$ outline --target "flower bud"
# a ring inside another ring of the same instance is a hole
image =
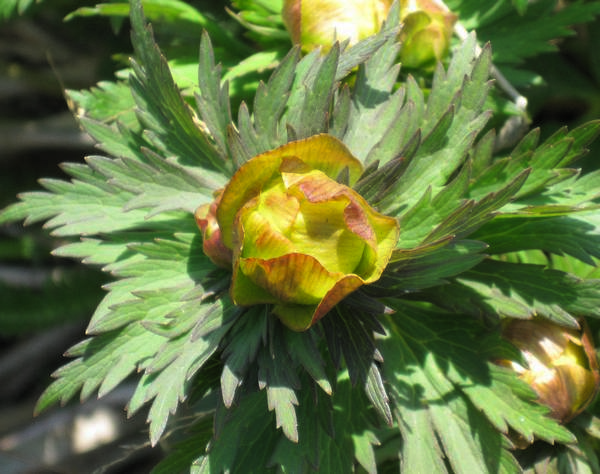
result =
[[[292,330],[306,330],[346,296],[362,285],[374,282],[379,278],[390,258],[399,236],[399,227],[396,219],[378,214],[359,194],[334,179],[346,169],[351,183],[355,182],[362,172],[362,165],[341,142],[329,135],[318,135],[307,139],[291,143],[252,158],[240,168],[208,211],[203,208],[199,222],[205,237],[204,251],[214,260],[222,261],[222,248],[232,251],[233,278],[230,292],[234,303],[241,306],[272,304],[274,313]],[[214,215],[219,229],[214,227]]]
[[[436,62],[444,58],[448,53],[454,26],[457,19],[456,15],[441,7],[435,2],[431,0],[407,0],[401,3],[401,19],[403,27],[400,37],[402,44],[400,52],[400,60],[403,66],[414,68],[429,68],[435,66]]]
[[[512,320],[504,327],[503,336],[520,350],[528,368],[514,361],[502,361],[501,364],[510,366],[516,371],[520,378],[529,384],[538,396],[538,402],[549,407],[551,411],[550,415],[561,423],[567,422],[583,411],[593,400],[598,390],[600,379],[595,351],[589,331],[583,320],[581,321],[582,331],[563,327],[548,321],[532,320]]]
[[[223,190],[215,192],[215,199],[212,203],[201,206],[195,211],[195,219],[198,226],[202,232],[203,238],[203,251],[216,265],[225,268],[231,268],[232,260],[232,251],[223,244],[221,237],[221,232],[216,217],[216,211],[222,195]]]
[[[308,52],[322,45],[324,51],[328,51],[336,40],[341,41],[349,39],[351,45],[378,32],[392,4],[392,0],[284,0],[282,16],[294,44],[300,44],[303,51]]]

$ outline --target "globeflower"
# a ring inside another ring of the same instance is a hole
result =
[[[216,263],[222,266],[227,260],[227,252],[231,251],[232,284],[229,292],[235,305],[272,304],[274,312],[288,328],[300,331],[308,329],[346,296],[360,287],[378,280],[386,266],[399,237],[399,226],[396,219],[378,213],[357,193],[348,186],[337,182],[336,178],[347,170],[350,184],[356,181],[362,172],[362,165],[338,139],[324,134],[287,144],[257,156],[242,165],[213,204],[200,208],[196,215],[205,239],[204,252]]]
[[[335,41],[348,40],[350,45],[377,33],[390,12],[393,0],[285,0],[282,12],[283,20],[294,44],[300,44],[303,51],[308,52],[318,47],[327,52]],[[413,68],[429,68],[448,54],[454,25],[458,17],[435,0],[401,0],[400,5],[400,20],[403,26],[399,38],[402,45],[400,52],[400,61],[405,66]]]
[[[406,0],[401,3],[401,11],[400,15],[403,26],[400,36],[402,47],[400,51],[400,61],[405,66],[415,68],[422,67],[426,68],[435,66],[436,62],[442,59],[448,54],[454,26],[457,19],[456,15],[441,6],[433,0]]]
[[[378,32],[392,4],[392,0],[285,0],[282,13],[284,22],[293,42],[300,45],[306,53],[320,46],[327,52],[336,40],[340,41],[349,40],[350,46]]]
[[[596,355],[588,329],[582,320],[583,330],[577,330],[563,327],[548,321],[528,320],[513,320],[504,327],[503,336],[520,350],[527,367],[513,361],[502,361],[501,365],[507,365],[513,368],[522,380],[528,383],[538,396],[538,402],[550,408],[552,417],[563,423],[567,422],[583,411],[593,400],[598,390],[600,379]]]

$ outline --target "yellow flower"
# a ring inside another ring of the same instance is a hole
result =
[[[415,68],[431,68],[448,54],[453,30],[457,17],[452,13],[441,7],[435,2],[431,0],[407,0],[401,3],[401,19],[403,27],[400,37],[402,44],[400,52],[400,60],[403,66]]]
[[[310,51],[321,45],[326,52],[336,40],[341,41],[349,39],[351,45],[378,32],[392,4],[392,0],[285,0],[282,13],[284,22],[295,44],[300,44],[305,52]]]
[[[272,304],[274,313],[292,330],[306,330],[346,296],[363,285],[379,280],[399,237],[399,227],[396,220],[378,213],[356,192],[334,179],[347,168],[351,184],[362,174],[362,165],[341,142],[329,135],[319,135],[291,143],[252,158],[238,170],[216,201],[216,220],[221,243],[210,241],[216,234],[215,227],[207,235],[208,225],[203,232],[209,244],[204,251],[217,262],[222,262],[223,248],[231,249],[233,277],[230,292],[236,305]],[[216,255],[210,253],[214,248]]]
[[[583,330],[577,330],[566,328],[548,321],[526,320],[513,320],[503,329],[503,336],[520,350],[529,367],[524,367],[516,362],[503,361],[501,365],[509,365],[518,373],[520,378],[529,384],[537,394],[539,403],[548,406],[551,410],[551,416],[563,423],[568,421],[583,411],[593,400],[598,390],[600,379],[596,355],[589,332],[582,319]]]

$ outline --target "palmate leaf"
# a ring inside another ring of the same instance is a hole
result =
[[[385,213],[396,214],[402,209],[415,203],[430,186],[435,194],[441,189],[465,161],[469,149],[489,118],[489,114],[481,112],[489,86],[487,82],[491,58],[489,50],[485,49],[480,55],[476,56],[474,37],[470,37],[455,54],[447,72],[440,66],[436,71],[431,93],[427,101],[426,107],[420,113],[418,103],[411,118],[420,124],[421,143],[400,179],[388,191],[386,196],[379,205]],[[411,97],[409,93],[407,100]]]
[[[534,211],[536,205],[540,206],[556,204],[560,211],[563,198],[569,198],[569,205],[574,200],[584,203],[596,197],[598,192],[588,185],[580,190],[574,178],[580,173],[574,169],[565,168],[587,152],[587,146],[600,134],[600,122],[595,121],[569,131],[563,128],[555,133],[540,146],[536,148],[539,138],[539,130],[534,130],[527,134],[515,148],[509,157],[494,161],[491,165],[484,167],[476,162],[475,167],[481,170],[469,188],[469,195],[474,198],[489,192],[491,187],[496,186],[499,178],[513,177],[527,169],[531,169],[529,176],[518,195],[518,200],[506,210],[526,207],[528,212]],[[478,154],[478,160],[485,162],[490,160],[483,154]],[[596,192],[596,196],[588,194],[590,191]],[[583,183],[591,178],[585,177]],[[588,193],[584,192],[587,186]]]
[[[122,158],[118,160],[99,157],[88,157],[86,160],[90,167],[105,175],[111,183],[136,195],[123,208],[124,213],[133,209],[152,209],[147,217],[175,210],[181,210],[193,213],[197,207],[210,201],[214,190],[225,185],[223,176],[209,177],[194,173],[172,161],[167,161],[147,149],[144,162],[129,158]]]
[[[154,42],[150,27],[145,25],[140,2],[131,7],[132,39],[138,62],[132,61],[134,75],[130,77],[132,91],[139,108],[139,117],[145,128],[153,133],[152,142],[169,155],[175,155],[180,162],[231,175],[231,167],[220,153],[214,141],[208,138],[195,123],[193,113],[180,94],[169,70],[169,66]]]
[[[148,416],[150,427],[150,440],[152,445],[156,445],[165,429],[169,416],[175,413],[179,403],[187,398],[190,381],[199,369],[204,365],[217,349],[223,336],[227,331],[239,311],[228,300],[224,299],[217,302],[203,304],[199,301],[192,300],[180,311],[194,320],[194,326],[187,332],[166,341],[151,362],[144,360],[145,373],[140,382],[128,405],[130,415],[152,400]]]
[[[573,2],[566,8],[555,10],[555,2],[546,0],[530,6],[526,14],[521,17],[513,15],[508,15],[483,28],[477,28],[480,39],[494,45],[495,59],[498,63],[519,63],[527,58],[541,53],[555,51],[556,47],[551,40],[561,37],[573,35],[572,25],[588,22],[593,20],[596,15],[600,14],[600,4],[580,1]]]
[[[283,59],[266,84],[259,84],[253,106],[253,116],[245,104],[241,105],[238,114],[237,126],[228,128],[228,146],[234,163],[239,166],[251,157],[296,139],[305,138],[313,134],[328,132],[331,125],[330,110],[339,81],[343,79],[355,68],[376,51],[396,33],[394,29],[382,31],[376,35],[352,47],[334,46],[328,54],[321,56],[317,50],[300,59],[298,49],[292,49]]]
[[[146,212],[135,210],[125,214],[122,208],[133,195],[107,183],[103,177],[86,166],[78,164],[64,165],[64,169],[75,178],[72,183],[48,178],[39,181],[49,192],[28,192],[20,195],[21,201],[6,208],[0,215],[0,223],[24,219],[27,224],[47,220],[45,226],[53,230],[53,234],[61,236],[88,235],[113,232],[126,229],[147,228],[152,224],[144,219]]]
[[[453,472],[519,472],[516,462],[508,450],[502,432],[506,433],[508,425],[530,440],[532,434],[548,441],[572,442],[574,438],[569,431],[544,415],[548,410],[534,403],[535,395],[512,375],[489,365],[490,347],[492,342],[481,326],[472,319],[455,313],[435,313],[391,300],[390,305],[395,311],[385,322],[387,334],[381,341],[380,348],[385,362],[383,369],[389,384],[389,392],[395,406],[395,414],[403,439],[401,458],[403,472],[449,472],[442,457],[446,456]],[[500,346],[499,340],[491,346]]]
[[[207,455],[200,456],[192,468],[192,472],[218,473],[223,472],[240,472],[257,473],[282,471],[299,474],[309,472],[352,472],[357,462],[369,473],[377,473],[373,446],[379,444],[375,432],[377,420],[373,412],[365,408],[366,401],[363,394],[353,388],[346,373],[341,373],[336,383],[336,392],[332,399],[321,392],[301,389],[296,411],[301,422],[298,427],[299,443],[295,443],[279,432],[272,429],[275,416],[265,414],[264,408],[267,403],[268,394],[263,391],[247,393],[240,397],[238,404],[231,409],[217,414],[218,426],[216,436],[209,445]],[[256,439],[260,439],[261,450],[256,450]],[[304,387],[309,380],[301,379]]]
[[[184,297],[195,285],[195,280],[213,269],[212,265],[206,265],[207,259],[196,247],[191,247],[193,234],[187,240],[171,241],[158,241],[152,244],[138,244],[155,247],[154,255],[150,257],[150,249],[145,251],[146,257],[141,253],[126,260],[123,266],[115,266],[115,274],[124,278],[109,285],[109,292],[97,309],[88,328],[89,332],[99,334],[79,344],[67,353],[76,359],[56,372],[57,379],[40,398],[37,409],[41,410],[58,401],[65,402],[81,389],[81,398],[86,399],[98,387],[100,396],[107,393],[130,374],[139,368],[142,361],[146,361],[156,354],[165,341],[164,336],[147,330],[141,323],[153,321],[164,324],[166,316],[186,303]],[[65,254],[74,255],[74,250],[82,251],[80,245],[64,250]],[[187,260],[191,248],[195,249],[195,258]],[[162,253],[162,258],[156,257]]]
[[[400,89],[393,94],[393,90],[401,67],[396,62],[399,46],[395,38],[390,38],[377,52],[367,59],[359,68],[352,92],[349,114],[344,129],[340,130],[340,137],[353,153],[360,159],[368,163],[380,158],[383,150],[389,152],[384,156],[388,159],[398,156],[389,149],[392,145],[389,139],[383,143],[379,144],[384,137],[388,138],[390,133],[384,134],[395,122],[398,118],[398,111],[404,102],[404,90]],[[393,31],[400,13],[393,9],[389,12],[386,27]],[[417,125],[415,120],[415,125],[408,128],[407,133],[414,132]],[[402,147],[401,139],[396,146]],[[377,144],[378,153],[373,150]]]
[[[140,126],[135,113],[135,103],[129,85],[124,81],[115,82],[101,81],[94,87],[88,90],[83,90],[79,91],[73,90],[67,91],[68,99],[73,102],[80,118],[85,117],[103,123],[109,124],[117,121],[126,126],[126,129],[139,130]],[[102,143],[102,139],[97,141]]]
[[[495,219],[471,236],[486,242],[489,246],[487,252],[491,254],[499,254],[524,250],[539,249],[557,255],[569,255],[590,265],[595,265],[593,258],[600,258],[600,229],[587,219],[591,212],[582,215],[576,214],[572,216],[546,217],[533,218],[521,217]]]
[[[336,392],[332,399],[333,407],[328,406],[329,400],[317,397],[305,390],[298,411],[303,422],[299,428],[301,444],[296,446],[287,439],[280,439],[271,458],[271,462],[277,465],[285,472],[295,472],[299,474],[305,472],[353,472],[357,463],[370,474],[377,472],[374,449],[379,443],[375,431],[377,424],[376,415],[366,407],[366,401],[360,391],[354,390],[347,375],[342,372],[336,384]],[[328,413],[330,408],[334,410]]]
[[[233,410],[227,411],[223,408],[215,414],[218,436],[210,442],[207,449],[208,453],[197,458],[193,463],[190,470],[191,473],[215,474],[225,472],[245,472],[252,473],[269,472],[266,468],[269,460],[269,456],[281,434],[272,429],[274,415],[265,412],[266,396],[264,391],[252,393],[242,398],[239,403]],[[256,439],[261,439],[261,449],[256,449]]]
[[[395,253],[392,261],[380,279],[368,288],[367,292],[386,295],[397,294],[404,292],[411,292],[444,284],[448,278],[462,273],[480,263],[486,256],[487,245],[479,241],[470,241],[462,240],[454,241],[450,238],[409,250],[400,249]]]
[[[559,324],[576,327],[575,318],[580,315],[600,317],[600,280],[581,280],[561,271],[546,269],[542,266],[487,260],[470,270],[460,275],[452,284],[440,287],[429,293],[424,297],[442,307],[459,312],[464,312],[477,316],[485,315],[493,318],[498,316],[527,319],[537,315],[553,320]]]
[[[591,180],[581,192],[573,170],[553,171],[579,155],[595,132],[592,127],[556,135],[538,149],[535,135],[526,137],[510,159],[494,163],[484,140],[477,154],[469,152],[489,117],[482,112],[489,86],[490,50],[477,55],[474,36],[458,47],[448,70],[438,69],[427,101],[414,79],[394,92],[397,73],[394,25],[353,49],[337,44],[327,55],[290,53],[267,83],[259,87],[251,110],[242,104],[235,125],[231,121],[227,83],[223,83],[207,36],[202,40],[195,112],[183,97],[143,18],[139,1],[131,9],[136,58],[129,84],[136,105],[134,117],[129,99],[124,117],[88,113],[82,123],[112,158],[90,157],[86,165],[67,165],[74,182],[47,182],[51,192],[25,198],[0,219],[48,220],[61,236],[89,236],[55,252],[101,265],[115,278],[89,324],[90,338],[70,350],[75,360],[57,372],[58,378],[41,398],[38,409],[76,395],[105,394],[135,371],[142,374],[128,408],[131,413],[149,405],[150,440],[155,445],[164,434],[173,413],[198,389],[203,412],[194,417],[203,427],[193,451],[193,472],[304,472],[377,471],[377,434],[402,437],[402,461],[405,472],[454,471],[459,472],[518,471],[505,434],[510,428],[529,440],[535,437],[551,442],[572,442],[570,432],[545,416],[545,409],[533,403],[534,395],[510,373],[487,363],[501,343],[465,314],[498,316],[507,306],[527,318],[535,311],[565,323],[584,310],[598,313],[597,283],[575,280],[566,275],[484,259],[485,241],[466,241],[476,231],[528,210],[540,196],[592,208],[597,198]],[[226,293],[231,275],[215,268],[205,256],[191,211],[208,201],[240,165],[254,155],[297,138],[329,131],[344,140],[369,168],[361,185],[372,203],[402,220],[403,240],[379,288],[368,288],[351,295],[309,333],[295,334],[283,329],[266,307],[235,308]],[[363,61],[352,87],[338,83]],[[108,89],[76,100],[93,102],[111,96]],[[394,314],[382,317],[387,308],[374,298],[383,294]],[[426,303],[400,301],[396,297],[407,294]],[[213,437],[204,423],[215,414]],[[452,314],[438,308],[461,303]],[[444,287],[456,293],[443,299]],[[563,251],[575,252],[573,243]]]
[[[256,307],[242,315],[240,321],[227,336],[222,354],[224,365],[221,377],[221,390],[225,408],[232,408],[239,388],[253,384],[267,392],[267,409],[276,411],[276,428],[281,427],[286,437],[293,441],[298,442],[298,424],[295,408],[298,403],[297,392],[301,387],[298,372],[301,367],[328,394],[332,394],[332,387],[325,372],[323,360],[317,348],[314,333],[296,333],[284,330],[279,322],[273,323],[264,308]],[[253,379],[254,373],[248,374],[248,367],[252,364],[258,367],[257,381]]]

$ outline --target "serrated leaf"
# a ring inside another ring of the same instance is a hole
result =
[[[319,352],[316,340],[314,333],[309,331],[301,333],[291,331],[287,331],[285,335],[287,347],[291,358],[302,366],[317,384],[322,388],[325,393],[331,395],[333,390],[332,386],[327,376],[325,363]]]
[[[228,152],[227,141],[227,127],[231,122],[232,118],[230,108],[228,82],[220,84],[221,74],[221,66],[215,66],[214,54],[208,33],[204,32],[201,39],[198,69],[198,83],[201,93],[196,95],[196,101],[200,116],[215,142],[222,156],[227,156]]]
[[[265,311],[250,311],[243,315],[240,322],[233,327],[225,342],[221,357],[223,361],[223,368],[221,376],[221,389],[224,406],[229,409],[233,403],[237,389],[243,383],[249,365],[254,362],[259,349],[265,339],[267,328],[267,315]]]
[[[103,124],[111,124],[117,121],[128,129],[135,130],[139,130],[139,123],[135,114],[135,102],[132,97],[130,88],[126,82],[122,81],[115,82],[107,81],[101,81],[88,90],[67,90],[68,98],[74,102],[79,119],[84,117]]]
[[[149,221],[144,220],[145,211],[135,210],[125,213],[124,208],[125,204],[133,195],[107,183],[100,175],[84,165],[71,165],[67,168],[70,174],[78,174],[78,179],[69,182],[52,179],[45,179],[39,181],[49,192],[30,192],[20,195],[21,202],[12,205],[3,210],[0,216],[0,223],[24,219],[27,224],[47,220],[45,226],[53,230],[53,234],[58,236],[89,235],[148,227]]]
[[[263,349],[258,355],[258,377],[259,387],[266,390],[268,407],[270,411],[275,411],[276,417],[276,427],[281,428],[286,437],[294,442],[298,442],[298,422],[295,408],[298,404],[296,390],[300,388],[300,382],[297,374],[289,368],[293,367],[281,337],[276,336],[271,339],[271,347]]]
[[[218,435],[212,440],[207,449],[207,455],[197,459],[192,466],[192,471],[200,473],[213,474],[225,472],[241,472],[256,473],[265,472],[268,458],[280,436],[278,432],[272,429],[273,415],[265,409],[266,404],[265,400],[266,395],[262,390],[247,395],[240,399],[237,406],[228,411],[222,409],[217,412],[217,420],[221,420],[222,425],[218,430]],[[261,439],[261,449],[257,451],[255,443],[257,439]]]
[[[370,156],[370,151],[383,137],[384,132],[398,119],[404,99],[404,93],[402,89],[392,95],[392,93],[399,71],[399,66],[396,61],[399,46],[394,39],[390,39],[359,68],[352,94],[351,107],[344,132],[343,140],[356,157],[364,161],[368,158],[375,161],[376,156]]]
[[[396,406],[397,421],[404,438],[401,456],[403,469],[409,472],[416,472],[427,467],[435,466],[436,472],[447,472],[441,456],[446,456],[454,472],[496,472],[500,465],[517,465],[503,445],[502,436],[490,422],[502,419],[509,423],[514,422],[517,429],[533,431],[547,439],[568,442],[573,440],[570,433],[553,420],[544,416],[545,411],[534,403],[532,394],[525,400],[512,387],[501,384],[497,373],[491,369],[485,355],[490,338],[482,337],[483,328],[471,318],[457,315],[429,313],[415,306],[390,301],[390,305],[396,312],[386,319],[387,336],[381,341],[380,348],[385,361],[383,368],[389,384],[389,393]],[[513,390],[512,407],[503,409],[496,403],[486,405],[485,417],[474,407],[481,408],[482,397],[507,397],[507,390]],[[482,390],[471,394],[469,390]]]
[[[372,287],[385,294],[396,294],[418,290],[444,284],[449,278],[464,272],[481,262],[487,256],[483,253],[487,247],[486,243],[475,241],[459,241],[451,242],[447,239],[410,250],[399,249],[394,255],[391,263],[380,279],[369,287],[370,292]]]
[[[379,444],[372,422],[372,417],[365,405],[366,401],[352,386],[346,374],[342,373],[336,385],[337,389],[332,399],[336,409],[324,404],[323,394],[315,396],[309,391],[301,392],[300,405],[297,409],[301,423],[299,427],[299,442],[296,444],[287,439],[282,438],[277,444],[271,457],[271,463],[280,466],[281,471],[293,473],[316,472],[352,472],[357,461],[368,473],[376,472],[375,457],[373,447]]]
[[[159,464],[153,467],[151,474],[171,474],[181,472],[189,472],[191,464],[205,453],[205,447],[211,439],[213,423],[211,416],[206,416],[197,421],[191,429],[186,430],[186,436],[171,447],[168,454],[161,460]]]
[[[115,331],[88,339],[84,344],[78,344],[73,354],[79,357],[57,370],[53,375],[56,379],[42,394],[36,405],[36,412],[38,413],[57,403],[64,404],[72,398],[77,392],[81,391],[81,399],[88,398],[108,377],[112,386],[123,380],[136,369],[138,363],[153,355],[165,339],[147,331],[140,325],[133,324]],[[110,387],[104,386],[103,393],[107,392]]]
[[[600,230],[582,216],[568,216],[531,218],[522,217],[494,219],[474,234],[473,238],[481,239],[489,245],[488,253],[497,254],[525,250],[538,249],[558,255],[567,254],[590,265],[595,265],[593,258],[600,258]]]
[[[125,212],[135,209],[148,209],[148,217],[175,210],[181,210],[193,213],[196,208],[212,200],[212,192],[225,185],[225,180],[222,176],[206,174],[202,177],[191,173],[183,166],[162,159],[147,149],[144,162],[136,159],[124,158],[117,160],[94,156],[86,158],[87,163],[95,170],[101,173],[108,178],[110,183],[130,192],[134,195],[123,208]]]
[[[130,413],[137,411],[142,403],[151,402],[148,418],[150,425],[150,439],[152,446],[157,443],[165,429],[167,421],[170,415],[174,414],[180,401],[185,400],[188,390],[188,385],[192,377],[217,349],[222,338],[231,325],[231,314],[238,311],[224,301],[214,303],[205,303],[193,302],[197,309],[196,315],[202,326],[202,332],[190,331],[165,342],[154,358],[159,365],[147,365],[146,372],[141,379],[128,407]],[[192,311],[190,306],[186,312]]]
[[[296,47],[289,52],[269,79],[266,85],[261,83],[257,89],[254,99],[254,124],[257,138],[261,143],[261,149],[266,150],[274,148],[282,143],[285,133],[281,126],[280,121],[285,109],[290,94],[296,68],[300,57],[299,51]]]
[[[129,78],[133,94],[140,111],[139,116],[141,121],[147,129],[155,132],[154,144],[165,150],[168,155],[175,155],[180,162],[231,175],[231,166],[219,152],[214,142],[196,125],[192,112],[180,94],[171,74],[167,63],[154,41],[150,28],[145,25],[142,11],[141,3],[135,3],[131,9],[132,38],[138,62],[132,61],[134,75]],[[218,82],[218,77],[212,79]]]
[[[490,65],[490,50],[486,48],[477,58],[475,54],[475,39],[471,36],[455,54],[446,73],[441,67],[436,70],[433,87],[422,116],[417,109],[416,117],[424,137],[402,176],[386,194],[379,206],[386,214],[397,215],[399,211],[415,204],[430,186],[436,194],[446,184],[448,180],[462,165],[473,142],[489,118],[489,114],[481,112],[489,87],[486,81]],[[422,100],[409,81],[407,89],[407,100],[414,96],[413,103],[418,106]]]
[[[545,2],[534,5],[530,4],[527,13],[521,17],[508,14],[502,18],[483,28],[478,28],[478,35],[482,41],[488,41],[494,45],[494,60],[501,63],[520,63],[526,58],[541,53],[555,51],[556,47],[551,40],[564,36],[569,36],[574,33],[569,27],[573,25],[590,21],[600,13],[600,6],[594,3],[586,3],[580,1],[570,4],[568,8],[553,11],[551,3]]]
[[[455,284],[440,287],[428,296],[439,305],[456,311],[460,311],[479,316],[484,315],[528,319],[537,315],[567,326],[578,327],[575,318],[583,313],[592,317],[600,317],[600,280],[581,280],[564,272],[546,269],[542,266],[487,260],[458,277]]]

